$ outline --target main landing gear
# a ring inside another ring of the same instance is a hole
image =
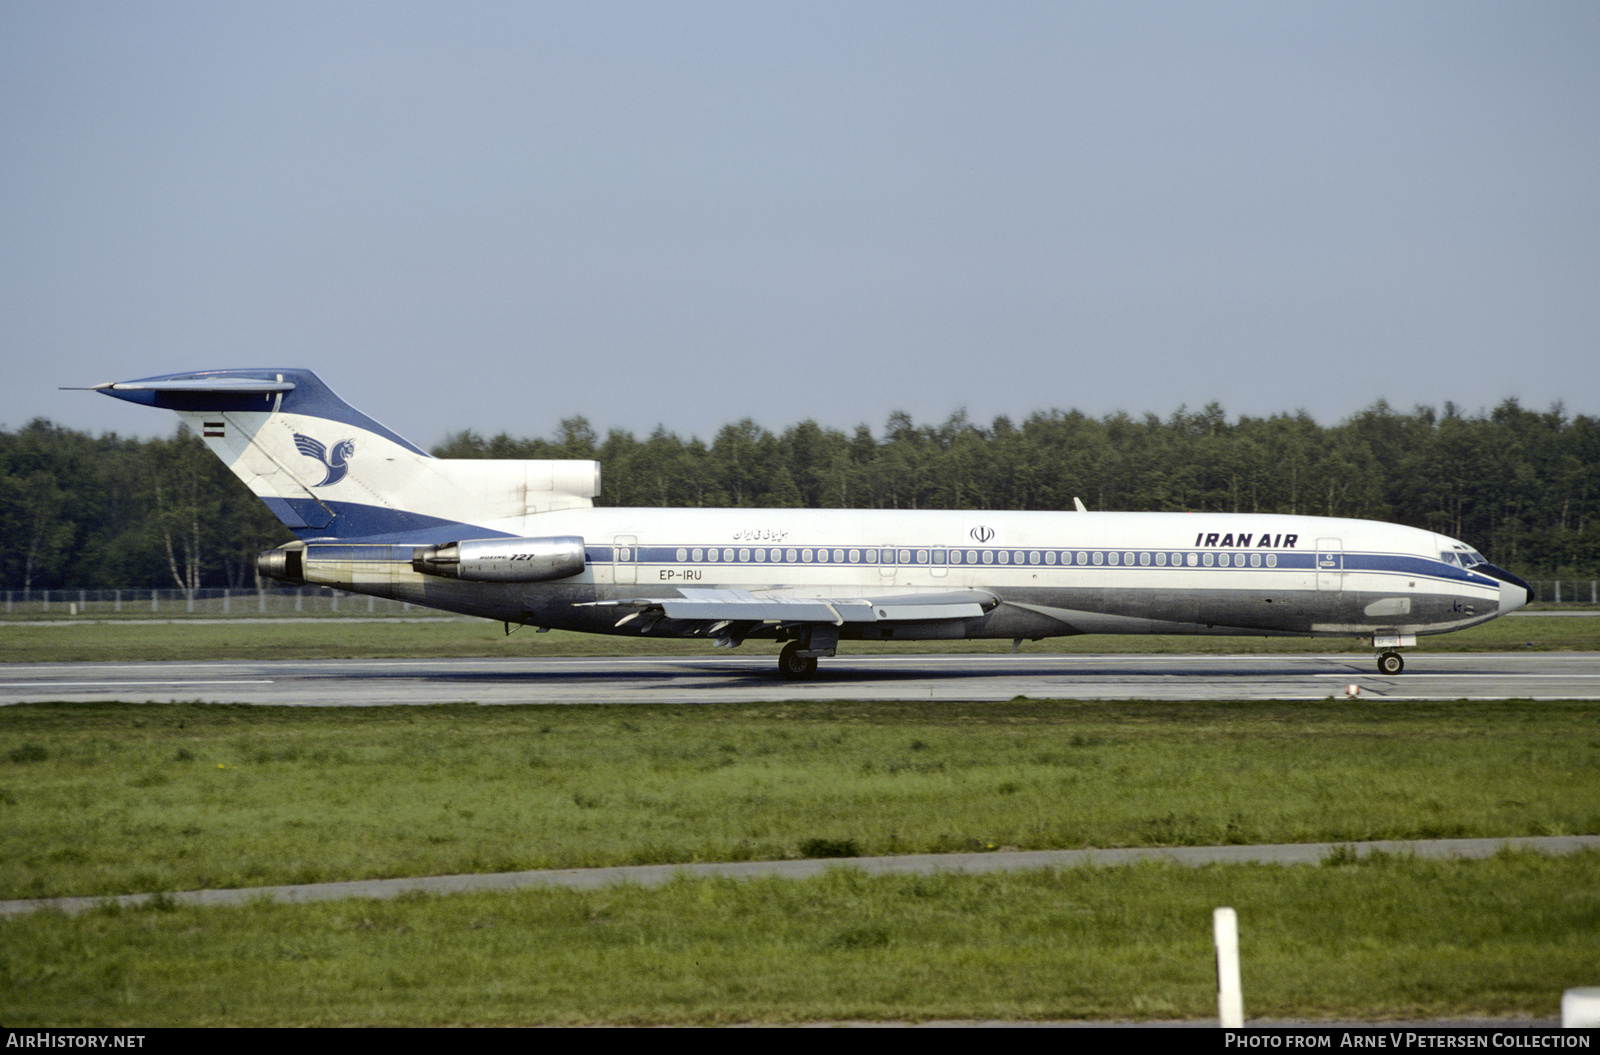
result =
[[[780,675],[787,680],[810,680],[816,676],[819,657],[835,655],[839,638],[838,625],[803,624],[790,630],[795,638],[784,645],[780,653],[778,665]]]
[[[1388,676],[1400,675],[1404,668],[1404,661],[1400,653],[1391,650],[1381,653],[1377,658],[1377,667],[1380,674]]]
[[[818,660],[815,655],[808,656],[802,655],[802,643],[798,641],[791,641],[781,650],[778,662],[779,671],[782,677],[788,680],[809,680],[816,675]]]

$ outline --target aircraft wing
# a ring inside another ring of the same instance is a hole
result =
[[[930,594],[896,594],[880,597],[813,597],[723,589],[682,589],[683,600],[657,600],[667,618],[691,620],[730,619],[788,623],[804,622],[831,623],[920,621],[979,617],[998,602],[992,594],[977,590]]]
[[[682,598],[657,598],[596,602],[597,606],[629,607],[636,609],[618,620],[617,627],[641,619],[645,628],[662,619],[707,623],[704,633],[741,639],[754,625],[773,624],[784,626],[811,625],[840,627],[847,623],[888,623],[954,620],[980,617],[1000,603],[992,593],[980,590],[962,590],[933,593],[898,593],[854,597],[816,596],[732,589],[685,589],[681,589]]]

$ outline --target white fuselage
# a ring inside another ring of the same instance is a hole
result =
[[[946,511],[881,511],[596,508],[553,512],[481,525],[479,536],[580,536],[588,558],[583,572],[551,583],[495,583],[443,580],[413,571],[406,548],[385,546],[357,554],[359,540],[308,544],[306,580],[509,621],[588,631],[611,632],[617,614],[594,603],[694,595],[704,591],[750,591],[799,597],[863,597],[982,590],[1002,602],[982,618],[953,627],[897,627],[894,637],[1041,637],[1075,633],[1424,634],[1453,630],[1492,618],[1502,611],[1505,583],[1441,558],[1458,544],[1424,530],[1370,521],[1285,515]],[[673,634],[670,621],[651,632]]]

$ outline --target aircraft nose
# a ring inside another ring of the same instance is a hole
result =
[[[1527,604],[1530,597],[1531,589],[1526,581],[1515,575],[1490,564],[1483,564],[1474,569],[1490,575],[1500,581],[1498,611],[1501,616],[1521,608]]]

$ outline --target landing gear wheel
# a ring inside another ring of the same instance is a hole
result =
[[[1402,657],[1398,652],[1388,651],[1377,656],[1377,666],[1380,674],[1391,676],[1400,674],[1404,668],[1404,662]]]
[[[803,657],[796,654],[800,651],[801,642],[789,642],[781,651],[778,662],[779,671],[782,677],[788,680],[807,680],[815,676],[818,664],[816,656]]]

